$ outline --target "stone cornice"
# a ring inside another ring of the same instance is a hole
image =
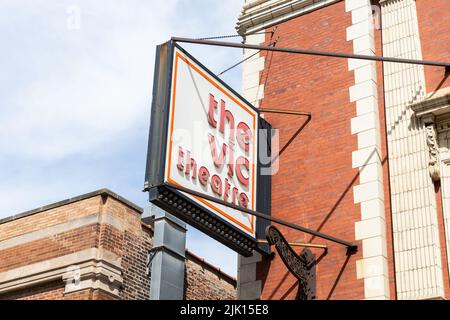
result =
[[[424,124],[427,136],[427,143],[429,154],[429,161],[428,165],[431,178],[435,181],[440,181],[440,160],[439,145],[437,137],[436,118],[442,118],[450,115],[450,88],[445,88],[430,94],[423,100],[410,106],[415,114]]]
[[[313,11],[330,4],[338,2],[343,0],[257,0],[244,5],[242,12],[238,20],[236,28],[239,34],[244,36],[279,23],[285,20],[291,19],[300,15]]]
[[[119,289],[123,282],[122,275],[121,259],[113,253],[105,250],[94,248],[86,250],[20,267],[6,271],[0,273],[0,294],[58,280],[65,284],[65,293],[88,289],[101,289],[119,298]]]
[[[417,117],[423,119],[428,118],[432,118],[446,114],[450,114],[450,88],[446,88],[438,91],[434,93],[429,95],[426,99],[415,104],[411,105],[412,110],[414,111]]]
[[[391,2],[398,1],[403,1],[401,0],[380,0],[379,3],[384,6],[385,5],[387,5],[391,3]]]

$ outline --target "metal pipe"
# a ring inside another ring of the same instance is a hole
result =
[[[208,200],[245,213],[288,227],[321,238],[346,246],[349,252],[356,252],[358,248],[356,244],[340,239],[336,238],[332,236],[297,225],[265,214],[257,211],[255,211],[232,204],[216,198],[193,190],[177,185],[167,182],[166,181],[163,185],[169,188],[184,192],[192,195],[198,197]]]
[[[305,112],[290,110],[275,109],[263,108],[259,108],[258,110],[263,113],[275,113],[282,114],[297,115],[301,115],[311,117],[311,113],[309,112]]]
[[[209,40],[200,40],[188,38],[172,37],[171,40],[176,42],[217,46],[249,49],[280,52],[289,53],[330,57],[352,59],[367,60],[387,62],[433,66],[444,67],[448,70],[450,69],[450,62],[442,62],[426,60],[419,60],[399,58],[375,56],[343,53],[321,51],[292,48],[283,48],[270,46],[266,46],[247,44],[228,42]]]
[[[326,249],[329,248],[325,245],[318,244],[304,243],[292,242],[288,242],[289,245],[293,247],[300,247],[315,248]],[[268,241],[266,240],[257,240],[257,243],[268,244]]]

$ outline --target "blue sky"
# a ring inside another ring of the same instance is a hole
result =
[[[244,0],[167,0],[163,1],[143,0],[0,0],[0,201],[0,218],[101,188],[106,187],[143,207],[147,206],[147,195],[141,191],[143,186],[151,100],[155,47],[172,36],[203,37],[235,33],[235,25]],[[236,274],[236,254],[194,229],[189,229],[187,244],[188,248],[232,275]],[[183,45],[215,73],[223,70],[241,59],[242,50]],[[241,68],[236,68],[221,77],[239,92],[241,88]]]

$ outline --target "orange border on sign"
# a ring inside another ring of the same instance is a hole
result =
[[[175,60],[174,76],[173,89],[173,93],[171,101],[172,111],[170,122],[170,127],[169,138],[170,136],[169,148],[168,181],[179,186],[179,183],[175,182],[171,177],[172,146],[172,133],[174,121],[176,88],[177,80],[178,58],[182,59],[185,63],[191,67],[201,75],[208,81],[253,117],[253,132],[256,133],[256,119],[254,114],[250,110],[234,97],[220,86],[192,63],[187,58],[182,56],[178,51],[176,51]],[[198,200],[246,230],[253,234],[254,232],[254,216],[251,214],[251,228],[245,225],[228,214],[224,212],[206,200],[200,197],[193,196]],[[256,196],[254,192],[256,175],[254,160],[252,166],[253,177],[252,190],[252,197]],[[256,147],[255,139],[253,139],[254,159],[255,161]],[[251,210],[254,210],[254,198],[251,205]]]

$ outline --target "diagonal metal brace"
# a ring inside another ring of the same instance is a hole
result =
[[[216,198],[184,187],[167,182],[159,186],[164,186],[170,189],[178,190],[203,199],[220,204],[227,207],[249,214],[262,219],[268,220],[275,223],[321,238],[347,247],[347,254],[353,254],[358,251],[358,246],[354,243],[349,242],[332,236],[291,223],[278,218],[273,217],[257,211],[255,211],[232,204]]]

